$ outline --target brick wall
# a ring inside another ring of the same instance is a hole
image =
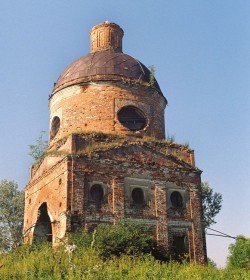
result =
[[[59,242],[59,239],[63,238],[65,234],[66,228],[66,219],[67,212],[68,182],[68,178],[69,174],[67,164],[67,158],[61,158],[61,161],[52,166],[48,167],[46,171],[39,176],[35,176],[36,178],[35,180],[32,176],[30,183],[26,186],[25,191],[25,202],[24,225],[24,233],[26,242],[31,242],[33,236],[35,225],[37,221],[39,213],[39,208],[43,203],[47,203],[48,213],[50,219],[52,227],[53,241],[55,243]]]
[[[73,153],[64,149],[64,155],[53,155],[53,150],[37,166],[33,167],[30,183],[26,188],[25,231],[36,223],[38,210],[41,204],[47,202],[48,211],[52,224],[52,230],[54,243],[58,242],[67,232],[79,228],[92,229],[100,223],[114,223],[120,219],[125,218],[136,220],[143,220],[145,224],[152,227],[156,240],[165,247],[167,253],[171,255],[174,251],[174,237],[185,237],[185,245],[190,259],[202,263],[206,262],[206,254],[204,234],[201,221],[202,217],[200,179],[200,171],[192,165],[193,162],[187,154],[194,152],[177,144],[171,144],[159,142],[148,142],[147,146],[136,143],[132,145],[119,145],[112,147],[107,146],[104,150],[98,148],[104,142],[110,143],[114,139],[112,135],[98,134],[87,134],[71,135],[62,143],[63,147],[81,147]],[[91,188],[95,183],[102,186],[104,196],[102,202],[97,204],[91,197]],[[177,208],[172,205],[170,197],[174,191],[178,191],[183,197],[183,207]],[[133,201],[132,194],[134,188],[142,188],[145,200],[139,205]],[[97,148],[90,153],[83,149],[86,144],[93,144],[98,143]],[[31,239],[34,231],[30,230],[26,240]],[[164,153],[163,146],[169,152]],[[178,149],[178,153],[174,150]],[[182,156],[182,160],[178,159]]]
[[[107,133],[114,133],[122,135],[140,136],[152,136],[159,139],[165,138],[164,111],[166,104],[165,99],[156,91],[149,87],[147,88],[137,85],[125,85],[121,83],[111,83],[98,82],[82,85],[69,87],[58,92],[53,95],[50,100],[50,124],[55,116],[59,117],[61,121],[60,128],[55,138],[51,141],[51,145],[59,139],[73,132],[88,131],[99,131]],[[131,131],[125,128],[118,120],[117,113],[123,106],[135,106],[143,111],[147,120],[147,125],[142,131]]]

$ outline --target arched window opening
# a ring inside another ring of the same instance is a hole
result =
[[[118,113],[118,119],[121,124],[128,129],[132,131],[137,131],[141,130],[146,127],[147,123],[146,117],[145,116],[143,112],[137,108],[132,106],[125,106],[127,107],[123,107]]]
[[[144,193],[142,189],[140,188],[134,188],[132,191],[132,195],[131,193],[133,201],[137,204],[142,204],[144,201]]]
[[[59,130],[60,126],[60,118],[56,116],[55,116],[52,121],[51,126],[50,136],[51,140],[55,137]]]
[[[178,208],[183,207],[183,198],[180,192],[176,191],[175,191],[171,193],[170,199],[173,207],[177,207]]]
[[[103,187],[99,184],[95,184],[91,187],[90,191],[90,195],[92,200],[96,203],[101,203],[103,200],[104,196],[104,192]]]
[[[37,220],[34,231],[34,242],[36,243],[40,243],[45,241],[50,242],[52,242],[52,228],[50,219],[48,213],[47,209],[47,205],[48,204],[44,203],[39,207],[38,211],[38,215]]]

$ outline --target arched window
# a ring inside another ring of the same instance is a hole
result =
[[[118,113],[118,119],[121,124],[128,129],[132,131],[137,131],[141,130],[146,127],[147,123],[146,117],[145,116],[143,112],[137,108],[132,106],[126,106],[122,108],[121,108],[119,112]]]
[[[60,126],[60,118],[56,116],[55,116],[52,121],[51,126],[50,136],[51,140],[54,138],[59,130]]]
[[[95,184],[91,187],[90,191],[90,195],[92,200],[96,203],[101,203],[103,200],[104,196],[104,192],[103,187],[99,184]]]
[[[137,204],[142,204],[144,201],[144,193],[142,189],[143,188],[139,188],[137,187],[133,189],[132,192],[131,196],[132,196],[133,201]]]
[[[173,192],[172,192],[170,197],[171,203],[173,207],[177,207],[178,208],[183,207],[183,198],[180,192],[176,191],[175,191]]]
[[[47,205],[47,203],[44,203],[39,207],[38,212],[37,221],[35,225],[34,234],[34,242],[40,242],[45,241],[52,242],[52,228],[50,218],[48,214]]]

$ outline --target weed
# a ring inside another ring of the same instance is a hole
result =
[[[152,65],[150,66],[149,67],[150,73],[149,82],[151,86],[154,86],[155,82],[155,67],[156,66]]]
[[[39,279],[43,280],[64,280],[69,279],[73,280],[88,279],[107,279],[111,280],[118,279],[133,280],[156,279],[196,280],[201,279],[226,279],[245,280],[250,279],[250,271],[246,269],[218,269],[211,266],[204,266],[192,263],[185,263],[181,264],[176,262],[172,262],[166,263],[157,261],[151,255],[122,255],[118,257],[114,256],[105,260],[100,258],[98,250],[87,247],[77,247],[77,249],[72,251],[70,259],[68,252],[65,252],[65,245],[53,250],[47,243],[39,246],[24,245],[8,253],[0,254],[0,279],[3,280],[17,279],[22,280],[26,279],[31,280]]]

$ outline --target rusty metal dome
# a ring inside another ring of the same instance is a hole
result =
[[[71,85],[78,84],[85,82],[94,81],[119,81],[139,83],[144,84],[148,86],[153,86],[161,94],[161,90],[156,80],[150,84],[150,70],[144,65],[139,61],[131,56],[120,52],[115,52],[114,50],[108,49],[109,50],[100,51],[92,53],[80,58],[67,67],[58,79],[54,87],[53,93]]]

